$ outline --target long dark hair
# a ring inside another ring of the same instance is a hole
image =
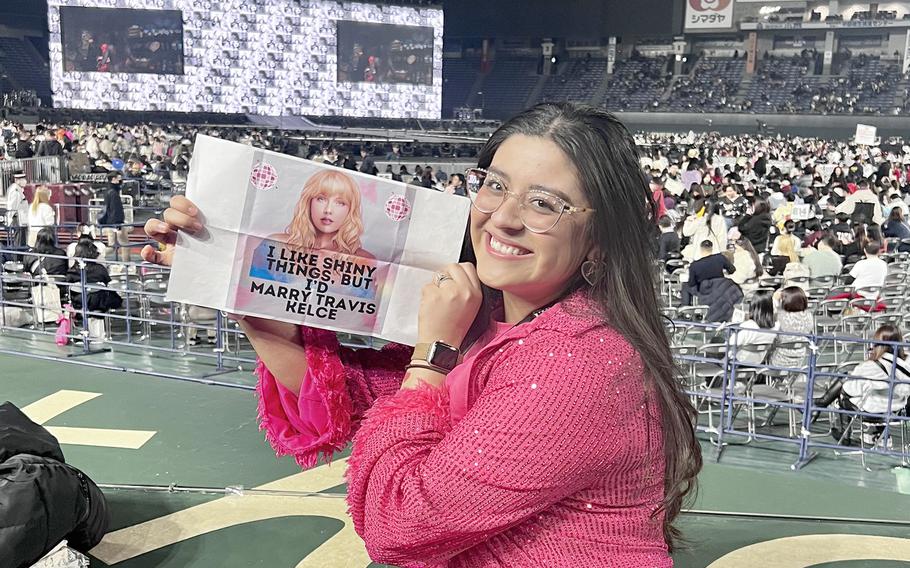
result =
[[[887,341],[899,343],[903,341],[902,333],[898,327],[888,324],[884,324],[874,332],[873,339],[880,341]],[[880,360],[885,353],[894,353],[894,346],[886,344],[874,344],[869,360],[876,361]],[[902,346],[898,346],[898,351],[897,355],[899,359],[904,359],[906,355]]]
[[[740,238],[736,244],[748,253],[754,265],[753,278],[760,278],[763,272],[761,261],[752,243],[746,238]]]
[[[760,291],[755,293],[749,304],[749,313],[750,319],[756,323],[760,329],[771,329],[774,325],[774,314],[773,297],[771,293],[766,291]]]
[[[753,207],[753,216],[758,216],[764,214],[770,214],[770,206],[767,200],[763,198],[756,198]]]
[[[659,300],[655,291],[654,251],[650,245],[656,236],[657,208],[639,164],[639,154],[631,134],[616,117],[602,109],[570,103],[542,103],[518,114],[495,131],[478,155],[478,167],[488,168],[501,144],[511,136],[520,135],[545,138],[555,143],[571,160],[591,206],[596,212],[589,217],[586,233],[589,242],[596,243],[601,267],[596,285],[590,287],[579,275],[567,285],[564,296],[585,286],[606,323],[620,333],[637,351],[645,368],[647,391],[656,395],[662,423],[664,463],[664,500],[655,514],[664,513],[663,531],[665,542],[671,551],[679,533],[672,524],[682,508],[685,497],[696,488],[696,477],[702,466],[701,450],[694,431],[697,414],[682,389],[659,309]],[[489,309],[484,307],[469,336],[489,324]],[[495,292],[486,289],[484,306]],[[465,249],[463,258],[473,258],[473,251]]]
[[[48,226],[40,230],[37,234],[34,249],[35,252],[42,254],[52,254],[56,251],[54,230]]]

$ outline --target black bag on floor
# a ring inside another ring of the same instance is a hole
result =
[[[62,452],[56,439],[46,430],[29,419],[13,403],[7,402],[0,406],[0,567],[30,567],[65,538],[69,546],[81,552],[86,552],[100,542],[107,530],[110,518],[105,499],[99,488],[81,471],[65,463]]]

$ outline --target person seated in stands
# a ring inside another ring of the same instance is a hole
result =
[[[706,322],[718,322],[729,321],[732,317],[735,305],[741,301],[743,296],[742,292],[738,285],[723,274],[735,272],[735,267],[723,253],[712,254],[714,242],[707,240],[701,243],[701,250],[702,258],[691,264],[689,268],[688,279],[682,288],[682,302],[685,306],[690,304],[693,296],[697,296],[701,304],[708,306],[708,311],[705,317]]]
[[[54,258],[48,257],[26,256],[26,260],[25,264],[28,272],[34,276],[41,276],[42,274],[62,276],[67,273],[68,263],[66,258]],[[34,247],[30,248],[28,252],[43,255],[55,255],[58,257],[66,257],[66,252],[56,246],[55,239],[54,230],[48,226],[39,231],[36,237],[36,242]]]
[[[85,285],[106,285],[112,280],[106,267],[95,260],[98,256],[98,249],[90,242],[81,240],[76,244],[75,253],[76,259],[84,259]],[[122,298],[115,291],[103,289],[89,290],[87,307],[90,312],[102,312],[112,309],[118,309],[122,304]],[[78,262],[66,272],[66,282],[76,284],[82,284],[81,269]],[[74,308],[80,309],[82,304],[82,292],[73,292],[71,287],[71,297]]]
[[[658,260],[665,261],[672,256],[678,256],[680,252],[680,240],[675,228],[673,221],[667,216],[662,216],[659,220],[660,235],[658,241]]]
[[[882,215],[886,220],[890,220],[890,214],[895,209],[899,209],[902,215],[902,219],[906,219],[910,214],[910,207],[904,202],[899,190],[899,186],[892,190],[888,196],[888,203],[882,207]],[[895,180],[894,184],[899,184]]]
[[[797,286],[787,286],[779,291],[779,304],[780,308],[777,313],[777,320],[776,327],[779,331],[809,335],[815,331],[815,325],[813,314],[808,308],[808,298],[803,289]],[[775,349],[770,360],[770,364],[777,367],[796,368],[805,367],[807,351],[806,346],[794,349]],[[779,336],[778,342],[792,342],[802,339],[794,336]]]
[[[727,255],[732,256],[731,260],[735,270],[730,277],[741,288],[744,293],[748,293],[754,290],[758,285],[758,279],[764,275],[764,270],[758,255],[751,243],[747,238],[742,237],[733,244],[732,250],[728,250]]]
[[[849,243],[841,246],[840,253],[845,259],[847,263],[855,262],[862,259],[865,247],[870,240],[868,228],[866,224],[856,224],[852,229],[852,236]]]
[[[764,253],[767,249],[769,237],[769,233],[772,222],[770,207],[766,199],[756,198],[751,208],[752,211],[745,214],[736,224],[736,226],[741,236],[749,240],[756,252]]]
[[[771,256],[786,256],[782,251],[781,247],[787,240],[793,245],[786,250],[792,250],[798,255],[802,247],[802,242],[796,234],[796,224],[793,220],[788,220],[783,223],[781,233],[775,239],[771,248]]]
[[[905,220],[902,208],[897,207],[893,207],[890,211],[887,222],[882,226],[883,236],[889,238],[889,250],[896,250],[900,252],[905,252],[910,251],[910,245],[900,242],[905,239],[910,239],[910,227]]]
[[[387,173],[393,181],[402,181],[400,174],[395,172],[391,164],[387,164],[385,171],[386,175]]]
[[[68,263],[68,267],[72,267],[75,262],[76,252],[76,248],[80,242],[86,242],[94,246],[98,252],[97,258],[105,258],[107,250],[107,246],[101,241],[96,238],[95,232],[93,227],[88,225],[80,224],[77,228],[77,239],[69,244],[66,249],[66,255],[69,259]]]
[[[701,282],[717,278],[722,278],[727,274],[731,274],[735,272],[736,268],[725,255],[719,252],[714,253],[714,243],[710,240],[703,240],[700,245],[700,258],[691,264],[689,268],[689,275],[687,283],[690,287],[697,289]]]
[[[844,410],[858,411],[884,415],[889,409],[894,414],[906,410],[910,396],[910,365],[904,348],[882,343],[874,343],[867,360],[857,365],[850,374],[850,378],[843,381],[840,405]],[[873,335],[873,341],[903,343],[901,331],[896,326],[885,324],[878,328]],[[843,435],[844,423],[850,419],[842,416],[840,428],[832,427],[832,433],[838,441]],[[877,431],[865,435],[864,443],[874,444]],[[891,384],[892,373],[894,378],[893,391]]]
[[[707,201],[701,208],[697,203],[691,210],[692,214],[687,217],[684,223],[682,232],[683,236],[690,238],[690,243],[682,252],[684,258],[691,261],[695,260],[700,256],[697,248],[705,241],[710,241],[712,245],[712,253],[719,253],[727,249],[727,225],[722,213],[721,205],[714,201]],[[700,213],[703,207],[704,213]]]
[[[725,186],[723,196],[720,201],[723,211],[724,216],[728,221],[731,226],[736,223],[745,215],[748,204],[745,199],[739,193],[734,183],[731,181]]]
[[[803,259],[803,263],[809,270],[809,274],[811,278],[818,278],[828,276],[836,276],[840,274],[842,269],[842,263],[841,256],[834,249],[837,247],[838,243],[835,237],[829,233],[827,234],[817,242],[816,248],[810,249],[805,255]]]
[[[810,276],[810,270],[800,262],[800,258],[794,246],[794,240],[790,238],[786,238],[786,235],[782,235],[775,241],[775,245],[779,245],[778,250],[780,256],[787,260],[782,273],[785,285],[795,278],[806,278]]]
[[[854,296],[874,299],[878,297],[878,292],[860,290],[861,288],[874,287],[883,288],[888,272],[888,264],[879,257],[881,250],[881,244],[877,241],[869,241],[864,248],[865,259],[858,261],[844,282],[854,287],[859,292]]]
[[[870,182],[866,179],[861,179],[857,184],[857,190],[846,198],[836,209],[836,213],[845,213],[849,215],[854,222],[861,222],[860,218],[866,218],[862,222],[880,224],[884,221],[882,214],[882,209],[878,197],[873,191]]]
[[[752,298],[749,303],[748,319],[740,324],[740,329],[735,333],[736,358],[739,362],[757,365],[763,362],[771,345],[774,341],[776,336],[772,331],[775,327],[772,293],[765,291],[759,291]],[[738,348],[746,345],[763,347],[756,351],[740,349]]]
[[[773,210],[772,217],[775,226],[779,229],[783,229],[785,223],[792,219],[793,210],[796,204],[797,195],[795,189],[791,185],[785,185],[786,190],[783,194],[784,201],[780,206]]]

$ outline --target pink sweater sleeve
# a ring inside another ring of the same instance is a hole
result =
[[[301,467],[308,468],[315,466],[321,457],[327,464],[334,452],[342,450],[350,440],[364,413],[378,397],[393,393],[399,389],[412,349],[404,345],[389,344],[379,350],[367,349],[354,350],[340,346],[333,332],[302,326],[301,330],[307,357],[307,369],[298,396],[278,382],[260,359],[256,368],[260,426],[278,456],[292,455]]]
[[[612,467],[621,467],[630,452],[627,431],[629,417],[643,402],[642,373],[638,357],[628,345],[614,346],[610,366],[598,354],[572,353],[572,341],[557,333],[540,333],[498,361],[476,403],[454,428],[450,426],[446,390],[425,385],[379,400],[368,413],[356,438],[347,473],[349,511],[373,561],[406,566],[440,563],[528,519],[549,506],[586,487]]]

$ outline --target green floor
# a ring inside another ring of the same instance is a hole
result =
[[[145,491],[133,488],[106,489],[113,514],[113,531],[94,553],[111,564],[94,557],[92,566],[152,567],[358,567],[370,564],[344,513],[343,486],[344,454],[333,464],[302,473],[289,458],[276,459],[257,428],[255,396],[252,391],[193,383],[11,355],[0,355],[0,396],[23,407],[51,396],[72,397],[100,395],[66,409],[46,421],[45,426],[143,431],[152,437],[138,448],[96,446],[94,434],[70,430],[71,442],[63,445],[68,461],[84,470],[101,485],[176,486],[175,491]],[[694,513],[685,513],[680,524],[691,547],[674,555],[677,567],[823,566],[840,568],[910,566],[910,495],[898,493],[896,473],[878,462],[876,472],[864,472],[856,459],[824,453],[800,472],[790,470],[794,452],[772,445],[728,447],[720,463],[711,461],[711,447],[706,444],[706,464]],[[212,371],[191,358],[150,357],[148,353],[125,354],[121,351],[78,359],[83,363],[116,362],[127,368],[156,368],[184,376],[204,376]],[[14,338],[0,335],[0,351],[48,355],[57,352],[55,347]],[[252,385],[248,371],[219,375],[217,380]],[[248,491],[265,485],[264,491]],[[199,488],[185,493],[180,488]]]

